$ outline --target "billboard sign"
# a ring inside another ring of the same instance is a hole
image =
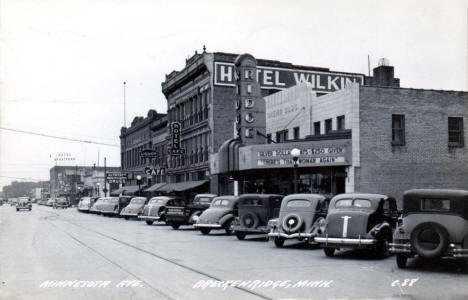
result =
[[[314,71],[308,70],[292,69],[272,67],[268,67],[257,65],[257,75],[258,81],[262,89],[284,89],[296,85],[301,82],[307,82],[312,85],[313,89],[318,92],[328,93],[342,89],[351,83],[355,83],[364,84],[364,75],[360,74],[334,72]],[[234,64],[223,62],[214,62],[214,68],[215,72],[214,77],[215,81],[215,85],[222,86],[230,86],[234,87],[236,79],[235,76]]]

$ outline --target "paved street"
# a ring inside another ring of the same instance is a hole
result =
[[[222,233],[203,236],[197,231],[187,228],[176,231],[167,226],[158,225],[148,226],[143,222],[79,213],[75,208],[64,210],[55,210],[49,207],[34,205],[32,211],[16,212],[14,208],[4,204],[0,209],[0,299],[222,299],[342,299],[371,297],[375,298],[418,299],[436,298],[441,299],[454,298],[463,299],[468,297],[468,275],[463,274],[452,262],[436,263],[420,266],[414,260],[409,270],[397,270],[394,256],[384,260],[373,258],[366,254],[344,252],[333,258],[326,258],[322,250],[291,244],[281,250],[261,239],[249,239],[243,242]],[[234,287],[207,287],[201,284],[210,281],[238,280],[247,282]],[[46,286],[52,281],[71,281],[70,286]],[[84,287],[79,285],[97,285],[97,281],[108,281],[99,287]],[[258,280],[270,286],[260,288]],[[406,279],[414,279],[411,287]]]

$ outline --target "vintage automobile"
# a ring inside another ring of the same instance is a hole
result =
[[[235,218],[238,214],[238,206],[239,196],[231,196],[228,195],[224,196],[219,196],[214,198],[211,203],[210,207],[203,212],[199,217],[194,225],[195,228],[200,230],[202,234],[206,235],[209,234],[211,230],[216,229],[224,229],[227,234],[232,234],[232,224]]]
[[[77,206],[77,210],[80,211],[84,212],[88,212],[92,205],[92,202],[91,197],[85,197],[81,198]]]
[[[238,206],[239,211],[238,216],[233,223],[232,229],[239,240],[243,240],[247,234],[267,234],[271,230],[268,226],[268,221],[274,218],[278,218],[282,199],[285,196],[274,194],[244,194],[240,196]]]
[[[55,199],[53,198],[49,198],[46,203],[46,206],[53,206],[53,205],[55,201]]]
[[[29,197],[21,197],[17,200],[16,207],[16,211],[18,211],[22,209],[31,211],[32,207],[32,205]]]
[[[19,198],[10,198],[9,201],[10,206],[16,206],[18,199]]]
[[[129,204],[132,198],[132,196],[121,196],[119,197],[110,197],[106,198],[106,199],[100,207],[100,211],[102,215],[110,215],[108,216],[116,215],[120,215],[121,211]]]
[[[53,208],[56,209],[60,208],[64,209],[68,208],[70,203],[69,202],[65,197],[59,197],[57,198],[56,198],[53,204]]]
[[[166,223],[170,224],[174,229],[178,229],[182,225],[190,225],[195,224],[202,212],[207,209],[210,205],[212,201],[217,195],[213,194],[197,194],[194,198],[192,202],[187,204],[184,202],[175,203],[171,205],[167,205],[166,214]]]
[[[172,196],[157,196],[151,198],[148,203],[144,208],[142,214],[138,216],[141,219],[146,221],[146,224],[151,225],[156,221],[166,222],[166,205],[174,206],[178,205],[179,201],[184,201],[180,198]]]
[[[292,194],[283,198],[280,209],[279,218],[270,220],[269,223],[270,232],[268,236],[273,239],[276,246],[278,247],[282,247],[286,239],[296,239],[300,241],[307,241],[313,243],[315,243],[314,239],[320,226],[325,220],[330,199],[325,196],[318,194]]]
[[[104,202],[104,198],[102,197],[100,198],[98,198],[90,208],[89,211],[91,213],[100,214],[100,208]]]
[[[127,220],[130,218],[138,218],[138,216],[142,214],[145,205],[147,201],[147,197],[133,197],[128,205],[121,210],[120,216],[126,219]]]
[[[399,268],[405,268],[407,264],[407,259],[416,255],[424,259],[453,258],[460,260],[464,267],[468,269],[466,263],[468,260],[468,191],[464,190],[434,189],[414,189],[405,192],[403,198],[403,207],[402,216],[398,221],[391,246],[390,251],[396,254],[396,263]]]
[[[333,256],[336,249],[344,249],[348,248],[361,249],[374,249],[380,257],[388,257],[389,253],[389,247],[398,216],[396,201],[394,198],[385,195],[377,194],[353,193],[346,193],[334,196],[330,202],[327,216],[323,226],[318,229],[318,236],[315,237],[315,241],[324,247],[324,251],[327,256]]]

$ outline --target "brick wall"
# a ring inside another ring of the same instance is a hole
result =
[[[468,148],[465,144],[468,140],[468,92],[441,91],[371,87],[359,87],[360,147],[360,168],[356,168],[356,190],[363,192],[376,192],[395,196],[400,203],[403,191],[414,188],[449,188],[468,189]],[[449,117],[464,117],[464,134],[465,146],[461,148],[448,148],[448,117]],[[405,122],[406,144],[402,146],[392,146],[392,114],[405,114]]]

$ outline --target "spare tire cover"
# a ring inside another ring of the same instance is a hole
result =
[[[420,224],[416,226],[414,230],[412,231],[410,241],[414,251],[422,257],[427,258],[434,258],[442,256],[445,252],[449,244],[449,235],[446,229],[441,225],[437,223],[431,222],[426,222]]]
[[[247,228],[256,228],[258,225],[259,220],[256,214],[248,212],[241,217],[241,221],[240,219],[242,225]]]
[[[303,221],[298,214],[290,213],[283,218],[282,225],[283,229],[287,232],[291,233],[295,232],[299,230],[303,223]]]

